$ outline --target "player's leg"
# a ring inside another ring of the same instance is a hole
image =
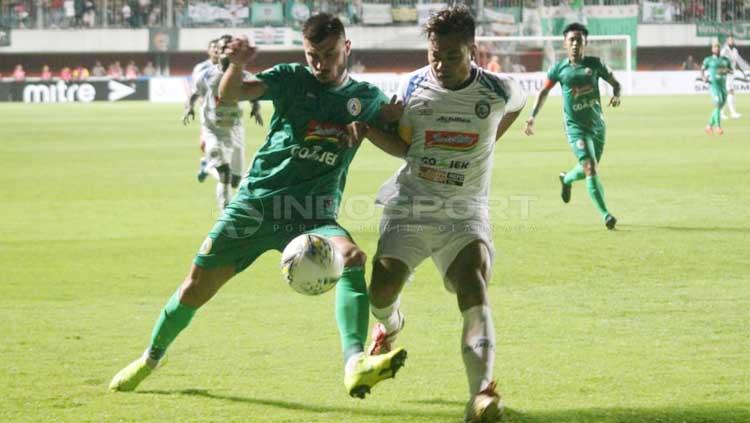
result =
[[[579,161],[573,168],[566,172],[561,172],[558,177],[561,184],[561,197],[564,203],[569,203],[571,196],[572,183],[584,179],[585,175],[582,166]],[[568,142],[572,145],[582,139],[583,135],[581,131],[576,128],[569,127],[566,131]],[[574,153],[578,154],[574,145],[573,147]]]
[[[249,219],[250,215],[247,211],[252,208],[247,204],[229,208],[215,225],[201,246],[189,273],[179,288],[163,308],[153,329],[149,346],[144,354],[115,375],[110,384],[110,389],[120,391],[131,391],[155,369],[164,356],[167,349],[179,334],[188,326],[197,310],[214,296],[217,291],[234,275],[248,266],[265,251],[273,247],[266,236],[253,237],[254,234],[265,234],[257,219]]]
[[[725,87],[720,87],[718,91],[718,101],[717,110],[721,110],[721,108],[726,104],[727,95]],[[721,118],[720,114],[716,114],[719,116],[717,117],[716,132],[717,134],[721,135],[723,134],[723,130],[721,126]]]
[[[461,351],[468,383],[470,397],[465,412],[465,421],[476,422],[496,422],[502,413],[502,405],[493,380],[493,371],[496,341],[491,308],[487,292],[487,286],[491,276],[492,250],[487,241],[475,239],[460,249],[457,255],[450,251],[454,248],[449,244],[434,261],[441,268],[446,256],[455,255],[444,274],[446,286],[455,291],[459,309],[463,318],[463,328],[461,336]]]
[[[392,378],[402,365],[406,357],[406,352],[402,349],[377,357],[364,355],[364,344],[367,336],[369,315],[369,302],[364,269],[366,262],[366,255],[354,242],[349,233],[337,225],[325,225],[309,231],[328,237],[332,241],[344,258],[344,269],[336,287],[335,311],[337,325],[340,335],[344,359],[345,374],[344,381],[347,392],[354,397],[364,398],[374,385],[388,378]]]
[[[178,289],[167,302],[160,313],[152,332],[150,345],[143,355],[115,375],[109,386],[110,390],[123,391],[132,391],[156,368],[170,345],[182,331],[188,326],[197,310],[211,298],[235,273],[234,266],[226,266],[210,269],[206,269],[194,264],[186,278]]]
[[[239,186],[244,170],[244,156],[245,152],[244,145],[245,147],[244,138],[245,134],[243,126],[238,126],[233,129],[233,147],[231,161],[230,159],[231,186],[235,193]]]
[[[394,343],[405,322],[404,316],[400,309],[400,294],[405,284],[412,272],[408,265],[398,258],[380,255],[374,260],[372,278],[370,289],[370,306],[371,312],[378,322],[373,326],[372,337],[372,342],[368,349],[369,355],[376,355],[391,352]]]
[[[741,117],[741,114],[738,113],[735,108],[735,94],[733,86],[734,86],[734,78],[733,74],[729,74],[726,78],[726,87],[725,89],[727,93],[726,99],[725,108],[728,108],[730,113],[729,116],[734,119]],[[726,118],[724,115],[722,118]]]

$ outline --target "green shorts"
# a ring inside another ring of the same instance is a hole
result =
[[[194,260],[195,265],[205,268],[212,268],[224,266],[234,266],[237,273],[241,272],[249,266],[260,256],[268,250],[282,251],[289,242],[297,236],[306,233],[313,233],[326,237],[345,237],[352,239],[350,233],[333,220],[281,220],[263,219],[262,207],[253,207],[251,202],[239,201],[234,201],[228,205],[223,214],[217,221],[202,244]]]
[[[710,86],[710,91],[713,104],[717,107],[723,107],[726,101],[727,97],[727,92],[724,83],[716,84],[712,83]]]
[[[579,163],[586,159],[595,159],[597,163],[600,161],[604,148],[605,142],[605,136],[606,130],[604,124],[588,128],[584,128],[577,126],[566,126],[566,132],[569,144]]]

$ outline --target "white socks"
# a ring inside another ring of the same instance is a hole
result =
[[[217,206],[220,213],[229,202],[230,198],[230,186],[228,183],[224,183],[218,182],[216,186],[216,198]]]
[[[474,396],[492,382],[495,353],[495,333],[490,306],[481,305],[467,309],[462,313],[464,322],[461,340],[461,350],[468,380],[470,396]]]
[[[735,107],[735,98],[734,94],[728,94],[727,97],[724,108],[724,110],[729,110],[730,116],[732,115],[736,115],[737,113]]]
[[[393,304],[382,308],[377,308],[371,304],[370,307],[372,315],[381,323],[383,324],[387,334],[390,334],[396,332],[401,329],[403,317],[399,310],[400,304],[400,295]]]

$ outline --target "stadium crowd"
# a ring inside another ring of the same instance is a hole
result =
[[[153,63],[149,61],[140,69],[132,59],[124,68],[119,61],[112,62],[105,68],[101,62],[97,60],[94,65],[90,70],[83,64],[73,67],[64,66],[56,72],[53,72],[49,65],[43,65],[39,71],[34,73],[29,74],[22,64],[16,64],[13,69],[12,73],[5,75],[0,74],[0,78],[5,77],[19,82],[26,80],[27,77],[34,77],[43,80],[50,80],[77,81],[85,80],[91,77],[118,79],[129,79],[146,78],[156,76],[157,72]]]

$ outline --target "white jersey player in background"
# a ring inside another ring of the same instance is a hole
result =
[[[191,76],[191,95],[186,105],[183,117],[183,124],[187,125],[190,121],[195,119],[194,104],[201,96],[197,88],[197,84],[203,73],[210,68],[214,67],[219,64],[221,53],[219,46],[219,40],[230,36],[226,35],[218,39],[210,40],[207,52],[208,58],[194,67]],[[203,182],[209,174],[219,181],[219,175],[214,167],[209,166],[209,162],[208,157],[204,155],[200,160],[200,166],[197,178],[199,182]],[[260,104],[257,100],[252,103],[251,115],[259,126],[263,126]],[[205,123],[201,114],[200,150],[205,154]],[[244,137],[241,143],[244,150]]]
[[[750,66],[741,56],[735,45],[735,41],[733,36],[729,36],[726,41],[719,54],[726,57],[730,60],[732,73],[729,73],[726,77],[726,86],[728,95],[725,107],[730,112],[729,116],[734,119],[741,117],[741,114],[736,111],[735,104],[735,98],[733,84],[736,73],[739,69],[745,79],[746,75],[745,71],[750,71]],[[722,110],[722,119],[726,119],[727,117]]]
[[[244,141],[245,135],[241,109],[238,103],[230,103],[222,102],[219,97],[219,85],[228,62],[228,59],[220,59],[218,64],[213,65],[203,70],[197,77],[195,84],[195,92],[204,99],[201,109],[202,131],[206,164],[205,168],[215,170],[218,177],[216,189],[216,200],[218,209],[223,210],[232,198],[232,188],[237,189],[241,180],[244,169]],[[217,42],[217,49],[220,53],[226,45],[233,40],[231,36],[223,36]],[[250,79],[252,75],[245,71],[245,78]]]
[[[373,329],[373,343],[369,349],[370,354],[381,354],[390,350],[397,334],[404,326],[404,316],[400,310],[400,293],[406,281],[423,260],[430,257],[442,275],[446,290],[457,295],[458,308],[463,317],[461,350],[469,387],[469,399],[465,411],[465,421],[497,422],[503,408],[493,378],[495,335],[487,288],[490,279],[494,251],[488,211],[494,149],[496,142],[518,117],[527,99],[519,85],[510,78],[483,70],[472,62],[477,47],[474,41],[475,23],[469,10],[462,5],[441,10],[431,17],[425,28],[429,43],[428,52],[429,65],[410,74],[403,82],[399,93],[404,109],[399,126],[399,134],[405,143],[400,151],[393,151],[394,155],[405,157],[406,162],[393,178],[386,182],[378,194],[378,200],[384,207],[370,288],[371,311],[378,321]],[[373,140],[389,136],[373,128],[367,128],[367,137]]]

